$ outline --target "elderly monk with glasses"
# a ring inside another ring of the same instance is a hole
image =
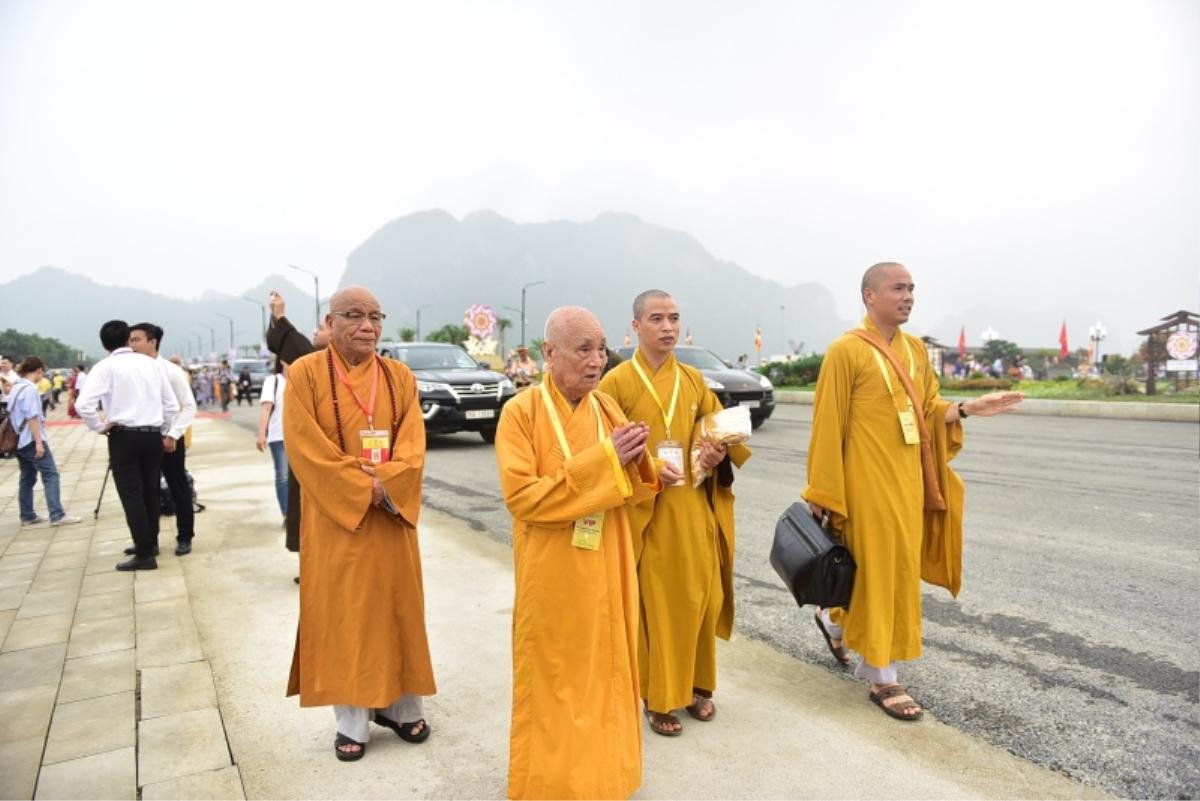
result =
[[[391,730],[408,743],[422,743],[432,731],[423,716],[422,698],[436,692],[425,626],[421,561],[416,528],[420,509],[425,439],[416,381],[408,366],[375,353],[385,317],[374,295],[362,287],[349,286],[333,295],[325,321],[331,336],[328,348],[302,357],[292,364],[286,393],[284,429],[289,463],[302,486],[300,616],[288,694],[299,694],[301,706],[333,705],[336,719],[335,754],[340,761],[356,761],[365,754],[371,722]]]

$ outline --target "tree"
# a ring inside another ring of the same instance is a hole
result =
[[[0,333],[0,354],[7,356],[16,363],[28,356],[37,356],[50,368],[73,366],[81,362],[90,363],[92,359],[80,357],[79,351],[64,344],[57,339],[42,337],[35,334],[25,334],[10,328]]]
[[[542,348],[544,343],[544,339],[533,338],[528,345],[531,356],[540,361],[544,361],[542,352]]]
[[[469,331],[465,325],[447,324],[427,335],[426,340],[432,342],[443,342],[457,345],[461,345],[466,341],[469,336]]]
[[[401,342],[410,342],[415,341],[416,335],[415,329],[407,326],[400,328],[398,333]]]
[[[983,360],[988,366],[999,357],[1005,365],[1011,365],[1022,352],[1020,347],[1014,343],[1003,339],[993,339],[986,343],[981,354]]]
[[[505,344],[505,332],[512,327],[512,320],[505,318],[498,318],[497,325],[499,333],[499,345],[501,358],[507,358],[507,354]]]

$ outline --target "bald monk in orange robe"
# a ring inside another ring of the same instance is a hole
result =
[[[337,724],[335,755],[342,761],[358,760],[365,753],[370,721],[390,729],[408,742],[424,742],[431,730],[423,718],[422,697],[436,693],[425,627],[421,562],[416,528],[420,507],[425,438],[415,378],[405,364],[375,355],[384,322],[377,299],[362,287],[347,287],[332,296],[326,321],[331,333],[330,347],[303,357],[292,363],[286,394],[284,427],[289,463],[302,486],[300,618],[287,695],[299,694],[301,706],[334,705]]]
[[[576,798],[626,798],[640,786],[642,761],[637,656],[638,584],[626,506],[648,499],[663,486],[645,450],[647,426],[628,423],[613,399],[595,390],[608,359],[603,330],[591,311],[568,306],[552,313],[547,323],[544,350],[548,370],[541,385],[518,395],[505,406],[498,428],[496,450],[502,494],[512,515],[516,587],[513,614],[513,696],[508,793],[511,799]],[[678,477],[667,464],[662,476],[671,482]]]

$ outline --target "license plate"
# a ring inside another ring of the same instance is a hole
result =
[[[760,408],[762,402],[758,400],[749,400],[747,401],[741,401],[738,405],[754,409]]]
[[[477,410],[467,410],[465,413],[465,419],[484,419],[493,418],[495,415],[495,409],[479,409]]]

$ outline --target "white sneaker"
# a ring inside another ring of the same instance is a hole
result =
[[[21,521],[21,528],[39,527],[44,525],[49,521],[44,517],[39,516],[34,519],[27,521]]]
[[[51,521],[50,525],[54,527],[77,524],[82,522],[82,518],[76,516],[64,515],[63,517],[56,520]]]

